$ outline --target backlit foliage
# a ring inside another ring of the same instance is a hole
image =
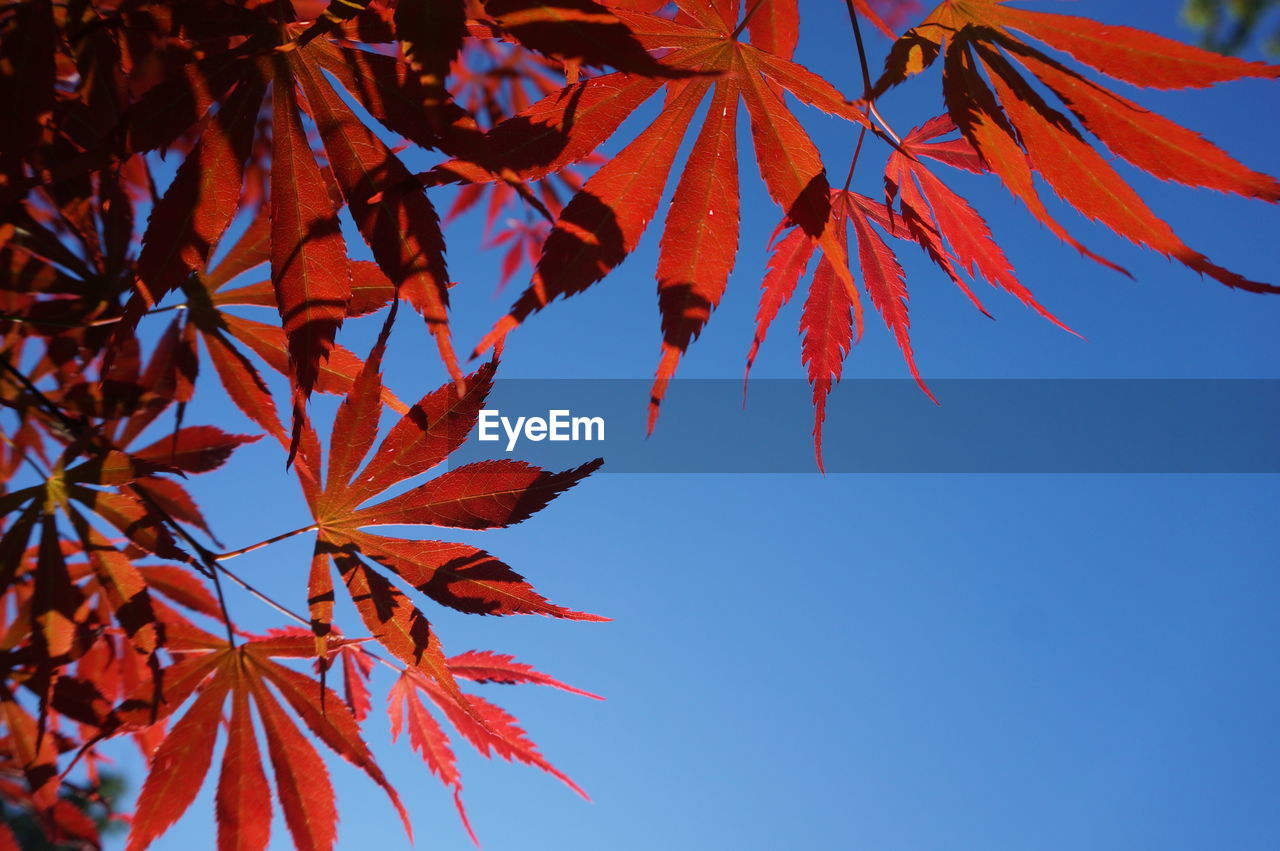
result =
[[[852,91],[809,71],[795,56],[804,28],[799,0],[554,0],[334,0],[30,0],[0,5],[0,395],[5,411],[0,468],[0,794],[62,844],[97,847],[98,825],[74,800],[97,806],[104,743],[129,737],[150,762],[130,824],[128,848],[141,851],[179,819],[214,773],[219,848],[265,849],[275,806],[298,848],[330,849],[340,814],[324,758],[342,757],[380,786],[410,830],[408,813],[362,736],[379,670],[387,671],[390,725],[452,794],[468,832],[454,741],[541,769],[582,791],[540,753],[515,719],[472,687],[527,682],[594,697],[492,651],[447,652],[429,617],[429,602],[465,613],[605,620],[549,601],[510,565],[448,534],[520,524],[600,466],[553,472],[505,459],[439,470],[472,430],[498,368],[496,357],[469,373],[457,351],[487,354],[534,313],[600,283],[635,250],[652,219],[664,213],[656,273],[662,336],[648,422],[653,428],[668,381],[722,299],[744,242],[740,230],[740,144],[782,217],[771,241],[748,370],[774,318],[808,278],[800,321],[819,461],[825,401],[871,311],[883,320],[927,394],[910,342],[907,278],[897,255],[912,243],[981,310],[979,278],[1060,325],[1020,281],[981,213],[947,183],[952,170],[993,175],[1051,232],[1101,264],[1120,269],[1069,234],[1041,197],[1045,186],[1087,218],[1229,287],[1263,294],[1278,290],[1223,268],[1176,236],[1112,165],[1116,158],[1159,178],[1275,204],[1280,184],[1114,90],[1100,75],[1142,88],[1173,89],[1280,75],[1276,67],[1218,55],[1136,30],[994,0],[948,0],[929,12],[916,2],[849,0],[848,68],[864,70]],[[314,522],[261,543],[226,550],[186,480],[214,473],[243,445],[266,438],[296,479]],[[383,383],[382,365],[397,315],[423,320],[448,383],[408,404]],[[225,564],[232,557],[296,535],[315,536],[311,565],[296,565],[299,606],[269,598]],[[450,328],[451,287],[505,285],[527,267],[530,282],[483,340],[460,348]],[[497,282],[452,281],[446,261],[446,224],[470,210],[484,210],[486,244],[504,249]],[[806,122],[818,109],[859,137],[843,185],[833,186]],[[934,85],[941,79],[938,116],[899,135],[881,101],[898,85]],[[197,394],[226,397],[243,416],[235,425],[188,424],[184,413]],[[232,593],[279,614],[279,628],[249,635],[226,615]],[[345,323],[361,316],[383,321],[377,343],[364,359],[337,342]],[[312,413],[315,392],[341,397],[331,423]],[[334,623],[337,598],[349,598],[361,623]],[[380,526],[446,529],[392,538],[369,530]],[[272,393],[261,366],[287,378],[288,394]],[[861,192],[852,187],[855,165],[875,177]],[[866,65],[867,50],[885,55],[878,76]],[[408,150],[429,164],[415,173],[400,155]],[[361,240],[372,262],[349,257]],[[17,841],[0,825],[0,849]]]

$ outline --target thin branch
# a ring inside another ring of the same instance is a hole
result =
[[[230,559],[248,553],[294,536],[316,530],[319,526],[316,523],[277,535],[249,546],[219,554],[213,555],[213,559],[220,561]]]
[[[747,11],[742,20],[733,31],[730,38],[736,41],[747,26],[750,20],[763,4],[765,0],[756,0],[753,6]]]
[[[241,588],[287,617],[305,626],[310,627],[310,621],[281,604],[251,585],[240,576],[221,564],[216,564],[217,572],[226,576],[241,587]]]
[[[121,322],[121,317],[113,317],[81,323],[64,322],[46,319],[38,319],[8,314],[0,314],[0,321],[5,321],[33,325],[70,329],[76,329],[102,326]]]
[[[535,210],[549,223],[553,226],[557,224],[557,218],[533,193],[526,182],[513,179],[508,180],[504,178],[505,182],[512,188],[527,205]]]
[[[869,104],[871,100],[872,87],[863,39],[856,11],[852,0],[846,0],[846,6],[854,34],[864,87],[863,97]]]
[[[848,191],[850,187],[853,174],[861,152],[867,131],[867,127],[861,127],[859,135],[844,184],[843,191]]]
[[[892,139],[896,147],[901,147],[901,139],[879,112],[873,101],[867,101],[868,110],[873,117],[877,120]]]
[[[229,578],[247,592],[286,617],[310,629],[311,621],[275,600],[249,583],[233,571],[221,564],[216,564],[217,570]],[[380,664],[398,673],[403,673],[407,668],[397,665],[361,645],[359,650]]]
[[[852,0],[846,0],[846,5],[854,36],[864,88],[863,93],[863,100],[866,104],[868,112],[883,128],[896,148],[901,148],[901,139],[879,112],[872,97],[873,88],[870,76],[865,47],[857,14]]]
[[[204,547],[144,489],[129,486],[127,490],[141,501],[176,533],[197,555],[199,562],[196,566],[211,579],[214,585],[229,641],[233,648],[236,644],[234,636],[235,630],[227,608],[221,585],[216,570],[217,564],[214,554]]]
[[[74,420],[70,417],[35,385],[29,378],[10,361],[7,353],[0,352],[0,367],[18,380],[19,384],[31,395],[35,398],[38,404],[62,424],[69,431],[73,432],[80,429],[83,424]]]
[[[234,648],[236,646],[235,635],[235,629],[232,624],[228,609],[224,592],[220,578],[217,571],[212,570],[210,577],[214,586],[220,611],[222,616],[227,634],[229,645]],[[216,562],[212,563],[216,566]]]

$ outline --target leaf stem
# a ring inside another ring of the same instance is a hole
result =
[[[901,139],[879,112],[873,101],[867,101],[868,109],[870,113],[879,123],[892,139],[895,145],[901,147]]]
[[[0,353],[0,367],[17,379],[20,385],[30,394],[34,397],[38,405],[51,415],[69,432],[74,433],[80,425],[68,415],[38,388],[34,384],[27,375],[17,368],[10,360],[7,353]]]
[[[852,0],[846,0],[846,5],[854,34],[864,87],[863,97],[870,105],[872,89],[865,49],[857,14]]]
[[[285,616],[305,626],[310,627],[310,621],[276,601],[251,585],[238,575],[219,563],[216,570],[226,576],[248,593],[257,598]]]
[[[236,646],[235,635],[235,629],[231,621],[222,584],[220,578],[216,569],[208,571],[215,589],[219,606],[227,633],[229,645],[234,648]],[[218,566],[216,562],[211,562],[215,568]]]
[[[863,93],[863,100],[866,104],[868,113],[877,121],[892,140],[895,147],[901,148],[901,139],[879,112],[874,102],[872,95],[873,88],[870,77],[864,42],[862,36],[857,14],[852,0],[846,0],[846,5],[855,40],[864,88]]]
[[[268,595],[253,586],[237,574],[221,564],[216,564],[217,570],[229,578],[244,590],[281,614],[299,624],[311,628],[311,621],[275,600]],[[398,673],[404,673],[406,668],[395,664],[361,645],[358,649],[373,660]]]
[[[317,529],[319,525],[314,523],[307,526],[277,535],[249,546],[212,556],[217,561],[230,559],[262,548],[297,535],[303,534]]]
[[[852,177],[861,152],[867,131],[867,127],[861,127],[859,135],[844,184],[843,191],[848,191],[851,184]]]
[[[747,26],[750,20],[763,4],[765,0],[757,0],[754,4],[747,12],[732,33],[730,38],[736,41]]]
[[[127,486],[124,490],[138,499],[152,512],[171,527],[176,534],[196,553],[196,559],[192,561],[193,566],[209,577],[214,584],[229,643],[232,647],[236,646],[234,626],[228,610],[220,581],[216,571],[217,564],[213,553],[203,546],[143,488]]]
[[[45,326],[70,329],[75,329],[101,326],[120,322],[120,317],[113,317],[82,323],[74,323],[43,319],[37,319],[7,314],[0,314],[0,321],[6,321],[24,324]]]

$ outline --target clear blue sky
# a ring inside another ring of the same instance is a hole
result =
[[[521,528],[471,536],[531,578],[554,602],[614,617],[608,625],[432,613],[449,650],[501,650],[609,699],[600,703],[545,689],[486,687],[484,692],[517,714],[545,754],[594,796],[590,805],[535,769],[485,761],[459,747],[468,811],[487,849],[934,849],[1237,851],[1274,848],[1280,829],[1280,685],[1273,652],[1280,641],[1276,476],[1185,475],[613,475],[599,474]],[[987,214],[1026,283],[1089,342],[1061,333],[1010,298],[982,292],[999,321],[980,317],[942,276],[906,249],[916,350],[927,377],[1280,377],[1280,299],[1234,293],[1067,215],[1089,246],[1128,265],[1136,283],[1087,262],[1035,225],[993,181],[956,181]],[[607,283],[534,319],[509,340],[506,376],[648,378],[659,344],[653,276],[657,229]],[[1189,243],[1249,277],[1278,283],[1280,214],[1265,205],[1164,184],[1124,170]],[[195,485],[217,532],[233,548],[306,523],[306,511],[276,449],[262,441]],[[1138,99],[1206,134],[1253,167],[1280,174],[1280,89],[1254,80],[1200,92],[1144,93]],[[744,246],[724,304],[681,368],[685,377],[738,378],[751,333],[766,238],[778,217],[749,158],[743,158]],[[382,765],[407,801],[422,849],[468,849],[448,795],[406,745],[388,745],[380,693],[370,735]],[[499,256],[475,252],[479,223],[469,219],[450,232],[458,340],[476,341],[512,295],[491,299]],[[329,762],[339,793],[342,849],[409,847],[383,793],[344,763]],[[842,4],[807,3],[799,58],[852,93],[859,87]],[[301,609],[310,542],[297,539],[236,561],[234,566]],[[421,330],[405,317],[398,326],[388,381],[403,398],[415,398],[445,378]],[[1081,2],[1063,10],[1185,38],[1174,2]],[[761,377],[801,377],[796,304],[782,314],[756,368]],[[847,377],[904,375],[892,338],[876,320],[845,368]],[[936,75],[887,96],[882,107],[901,130],[940,111]],[[161,849],[212,848],[212,777],[190,815],[154,846]],[[848,127],[806,112],[832,174],[843,175],[855,136]],[[186,422],[241,420],[213,392],[191,407]],[[276,624],[272,611],[236,595],[232,614],[255,627]],[[871,146],[855,186],[875,195],[884,151]],[[363,353],[371,328],[357,322],[343,339]],[[663,420],[660,430],[698,430],[699,422]],[[283,822],[277,817],[273,847],[289,847]],[[132,747],[120,750],[122,768],[139,767]],[[841,422],[829,422],[828,443],[841,441]],[[636,398],[634,427],[640,428],[646,399]],[[753,409],[746,416],[809,416]],[[871,34],[877,64],[887,42]]]

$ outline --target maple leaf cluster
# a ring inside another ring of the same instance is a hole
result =
[[[363,739],[375,669],[395,672],[387,697],[390,722],[453,795],[468,832],[456,759],[442,720],[480,752],[534,765],[579,789],[540,753],[511,715],[463,685],[530,683],[585,694],[499,652],[446,653],[425,601],[469,614],[604,620],[550,602],[508,564],[467,543],[371,533],[378,526],[488,530],[523,522],[599,467],[599,460],[560,473],[509,460],[472,463],[432,476],[471,432],[495,377],[497,358],[466,375],[451,329],[445,226],[467,212],[484,210],[484,244],[504,248],[498,287],[528,267],[531,281],[471,354],[487,354],[534,313],[600,283],[633,252],[670,191],[655,270],[662,336],[648,422],[652,429],[669,380],[723,297],[740,250],[739,123],[746,123],[763,187],[779,208],[747,370],[773,321],[808,276],[800,322],[803,362],[813,389],[818,465],[826,400],[864,326],[864,297],[885,323],[927,394],[910,339],[907,280],[897,253],[913,243],[985,313],[972,284],[980,277],[1061,326],[1020,281],[981,214],[947,183],[947,169],[994,175],[1051,232],[1107,267],[1049,212],[1035,177],[1086,217],[1234,289],[1277,292],[1223,268],[1173,234],[1095,145],[1157,177],[1276,203],[1280,183],[1096,81],[1088,69],[1139,87],[1169,89],[1280,75],[1277,67],[1223,57],[1136,30],[984,0],[948,0],[924,15],[916,2],[849,0],[850,56],[862,60],[861,94],[852,96],[795,60],[802,20],[798,0],[333,0],[29,0],[0,7],[0,395],[6,419],[0,462],[0,785],[7,805],[29,810],[54,842],[96,848],[97,826],[74,801],[94,798],[108,741],[132,738],[150,766],[130,822],[129,849],[144,849],[189,809],[222,741],[216,800],[220,848],[267,848],[273,796],[297,847],[332,848],[339,814],[319,746],[358,767],[385,791],[409,828],[408,814]],[[314,522],[261,543],[226,551],[185,480],[219,470],[239,447],[266,437],[296,479]],[[401,307],[425,322],[448,382],[409,405],[382,382],[382,363]],[[315,534],[297,606],[266,597],[225,562],[273,541]],[[900,136],[884,115],[889,92],[940,64],[942,114]],[[803,118],[812,108],[848,123],[860,136],[843,187],[835,189]],[[231,401],[251,435],[184,421],[196,391]],[[277,630],[249,635],[226,614],[230,592],[258,599],[285,619]],[[377,343],[364,359],[338,342],[344,325],[363,316],[383,321]],[[885,37],[884,71],[871,78],[862,27]],[[315,392],[342,398],[331,424],[319,429],[311,414]],[[348,596],[362,623],[343,629],[332,618],[338,595]],[[854,168],[874,153],[873,190],[853,189]],[[662,109],[629,139],[628,118],[655,99]],[[416,174],[399,155],[408,148],[433,159]],[[671,187],[686,137],[692,149]],[[273,392],[264,365],[289,388]],[[373,260],[349,256],[359,240]],[[0,826],[0,848],[17,841]]]

